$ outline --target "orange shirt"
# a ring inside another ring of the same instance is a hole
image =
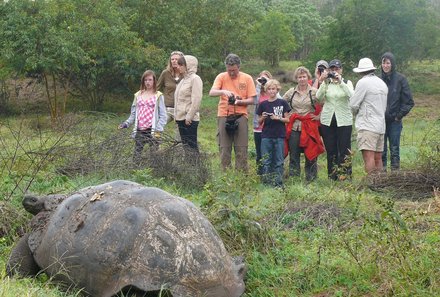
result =
[[[256,91],[253,78],[249,75],[240,71],[236,79],[231,79],[230,75],[226,71],[218,75],[215,80],[213,84],[212,89],[224,90],[228,90],[232,92],[237,96],[239,96],[244,99],[250,98],[256,96]],[[219,102],[218,107],[218,117],[225,117],[229,114],[230,115],[234,114],[234,106],[235,106],[235,114],[243,114],[247,116],[247,105],[245,106],[237,105],[229,105],[227,96],[222,95]]]

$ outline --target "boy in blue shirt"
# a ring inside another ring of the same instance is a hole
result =
[[[284,140],[286,135],[285,123],[289,123],[289,116],[290,108],[287,102],[283,99],[277,97],[281,87],[280,83],[274,79],[270,79],[265,85],[265,92],[269,95],[269,99],[263,102],[259,105],[256,113],[259,117],[259,123],[264,123],[262,131],[261,149],[261,153],[263,157],[263,183],[273,185],[277,187],[283,187]]]

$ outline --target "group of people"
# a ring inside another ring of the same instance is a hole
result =
[[[350,179],[352,174],[352,153],[351,142],[353,118],[357,132],[357,145],[363,156],[365,171],[369,174],[386,168],[389,142],[391,170],[400,169],[400,134],[402,130],[402,118],[410,111],[414,104],[407,80],[404,76],[396,71],[395,57],[390,53],[385,53],[381,59],[382,73],[380,78],[374,74],[376,69],[371,59],[364,57],[353,71],[362,75],[355,88],[350,80],[345,80],[342,75],[343,69],[341,61],[337,59],[327,62],[323,60],[317,62],[313,79],[309,70],[301,65],[293,73],[297,84],[280,97],[281,84],[266,70],[261,72],[255,82],[252,77],[240,70],[241,60],[236,54],[229,54],[225,60],[226,71],[217,75],[208,96],[219,97],[217,117],[218,129],[218,141],[221,167],[225,170],[231,167],[232,151],[234,147],[236,169],[246,171],[248,167],[248,129],[249,105],[255,105],[253,128],[256,151],[257,172],[265,183],[282,187],[284,158],[289,154],[289,176],[300,176],[300,157],[302,152],[305,157],[305,175],[307,182],[317,178],[317,159],[320,154],[327,152],[327,175],[332,180]],[[195,57],[177,52],[172,52],[167,68],[163,71],[157,82],[153,71],[147,70],[142,76],[140,89],[134,96],[130,117],[118,127],[124,129],[134,123],[135,158],[139,158],[143,148],[147,142],[159,137],[169,119],[176,121],[181,140],[185,147],[198,152],[197,129],[200,118],[199,111],[203,90],[203,82],[196,73],[198,61]]]
[[[144,147],[148,142],[152,148],[157,148],[158,142],[166,124],[174,120],[177,126],[179,133],[178,137],[186,149],[198,153],[197,132],[198,126],[200,119],[199,110],[203,94],[203,83],[200,77],[196,74],[198,66],[198,61],[194,56],[188,55],[184,55],[182,52],[176,51],[171,53],[167,67],[157,79],[155,73],[151,70],[146,70],[143,74],[141,78],[140,90],[134,94],[134,99],[132,104],[129,118],[118,126],[119,129],[127,128],[134,123],[132,136],[135,140],[134,161],[136,165],[139,161]]]

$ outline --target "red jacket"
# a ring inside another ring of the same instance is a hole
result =
[[[325,151],[318,129],[320,122],[312,119],[312,114],[308,114],[304,116],[294,113],[289,117],[289,122],[286,126],[285,152],[286,157],[289,151],[288,142],[292,129],[293,124],[295,120],[299,120],[302,122],[301,129],[300,143],[299,146],[304,149],[304,153],[308,160],[312,160],[316,158]]]

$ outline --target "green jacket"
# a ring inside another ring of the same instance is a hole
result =
[[[316,95],[319,102],[324,103],[323,108],[321,114],[321,124],[323,125],[330,126],[332,121],[333,115],[335,115],[338,127],[343,126],[351,126],[353,123],[353,118],[349,104],[349,99],[354,92],[353,85],[351,81],[344,82],[343,80],[338,84],[326,81],[322,83]]]

